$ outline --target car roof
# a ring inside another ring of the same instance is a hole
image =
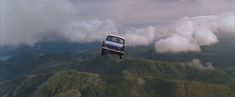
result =
[[[125,40],[125,38],[121,36],[110,34],[112,35],[108,35],[108,36],[112,36],[120,38]]]

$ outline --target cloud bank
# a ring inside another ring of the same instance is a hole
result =
[[[234,13],[230,13],[234,11],[234,0],[127,0],[100,0],[99,2],[94,0],[1,0],[1,7],[0,46],[11,46],[28,45],[32,46],[42,41],[63,40],[74,42],[83,43],[101,41],[109,34],[117,34],[126,38],[127,42],[127,46],[146,46],[153,43],[157,53],[169,53],[192,52],[197,52],[201,50],[201,46],[208,46],[217,43],[219,40],[215,33],[234,33]],[[144,25],[142,26],[134,26],[136,25]]]
[[[178,21],[166,30],[167,33],[167,31],[171,32],[169,36],[161,39],[160,40],[155,42],[155,48],[158,53],[170,53],[187,52],[191,52],[189,51],[196,52],[201,51],[200,47],[203,46],[208,46],[216,43],[219,41],[216,35],[216,33],[222,33],[224,34],[231,33],[235,34],[235,22],[234,13],[225,13],[227,14],[216,15],[206,16],[186,17],[183,18]]]

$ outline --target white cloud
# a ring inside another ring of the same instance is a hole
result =
[[[162,39],[158,40],[155,44],[155,48],[158,53],[176,53],[181,52],[196,51],[200,51],[200,47],[202,46],[206,46],[214,44],[218,42],[219,41],[215,33],[225,33],[223,34],[230,33],[235,33],[235,22],[231,22],[234,21],[234,13],[227,13],[225,14],[219,15],[203,16],[189,17],[185,17],[174,24],[172,26],[174,27],[169,27],[165,32],[169,31],[168,34],[170,31],[170,35]]]
[[[234,23],[235,19],[235,12],[229,12],[231,13],[226,13],[219,16],[218,19],[219,21],[216,22],[215,28],[217,28],[217,30],[222,31],[220,32],[235,33],[235,21]]]
[[[207,29],[200,28],[195,32],[194,36],[195,40],[199,46],[210,45],[216,43],[218,41],[217,37],[211,30]]]
[[[29,45],[33,45],[38,42],[43,41],[44,37],[42,36],[46,36],[49,32],[56,32],[62,29],[59,29],[64,26],[65,22],[69,21],[71,15],[74,14],[74,8],[73,4],[72,4],[66,0],[1,0],[1,28],[0,45],[11,45],[15,46],[24,44]],[[55,37],[50,37],[53,38]]]
[[[100,20],[82,21],[75,21],[77,20],[73,21],[66,27],[62,33],[61,33],[64,38],[69,40],[69,41],[81,43],[92,42],[100,41],[104,40],[107,35],[112,34],[118,34],[117,31],[115,24],[110,20],[106,20],[102,21]]]
[[[188,64],[188,66],[192,67],[203,70],[213,70],[214,68],[212,64],[210,63],[202,64],[199,59],[193,59],[191,63],[190,61]]]
[[[137,46],[142,45],[146,46],[153,42],[154,38],[155,28],[151,26],[150,27],[138,29],[134,29],[128,30],[125,32],[123,36],[126,38],[127,45],[130,46]]]
[[[155,28],[151,26],[150,27],[142,28],[132,28],[122,33],[121,33],[117,31],[117,27],[112,20],[99,20],[81,21],[76,21],[76,20],[72,22],[63,30],[65,31],[61,32],[61,36],[64,36],[64,38],[69,40],[69,41],[81,43],[91,42],[102,41],[106,38],[106,36],[110,34],[114,34],[122,36],[126,38],[126,45],[129,46],[139,46],[141,45],[146,46],[153,42],[154,38]]]
[[[170,52],[171,53],[175,53],[186,52],[193,51],[195,52],[200,51],[200,47],[194,42],[192,42],[185,38],[181,36],[177,35],[175,35],[175,34],[165,39],[162,39],[156,42],[155,44],[155,48],[158,53],[166,53]]]

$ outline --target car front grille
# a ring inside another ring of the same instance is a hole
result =
[[[120,48],[112,45],[106,45],[107,48],[116,50],[120,51]]]

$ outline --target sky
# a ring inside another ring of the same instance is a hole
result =
[[[109,34],[117,34],[126,38],[127,42],[127,46],[147,46],[153,43],[157,53],[200,52],[202,46],[208,46],[216,43],[219,41],[216,33],[223,33],[225,34],[230,33],[235,34],[234,22],[235,4],[235,0],[1,0],[0,4],[1,9],[0,16],[0,46],[11,46],[16,47],[20,45],[26,45],[33,46],[37,43],[44,41],[48,41],[63,40],[71,42],[86,43],[98,41],[100,42]]]

